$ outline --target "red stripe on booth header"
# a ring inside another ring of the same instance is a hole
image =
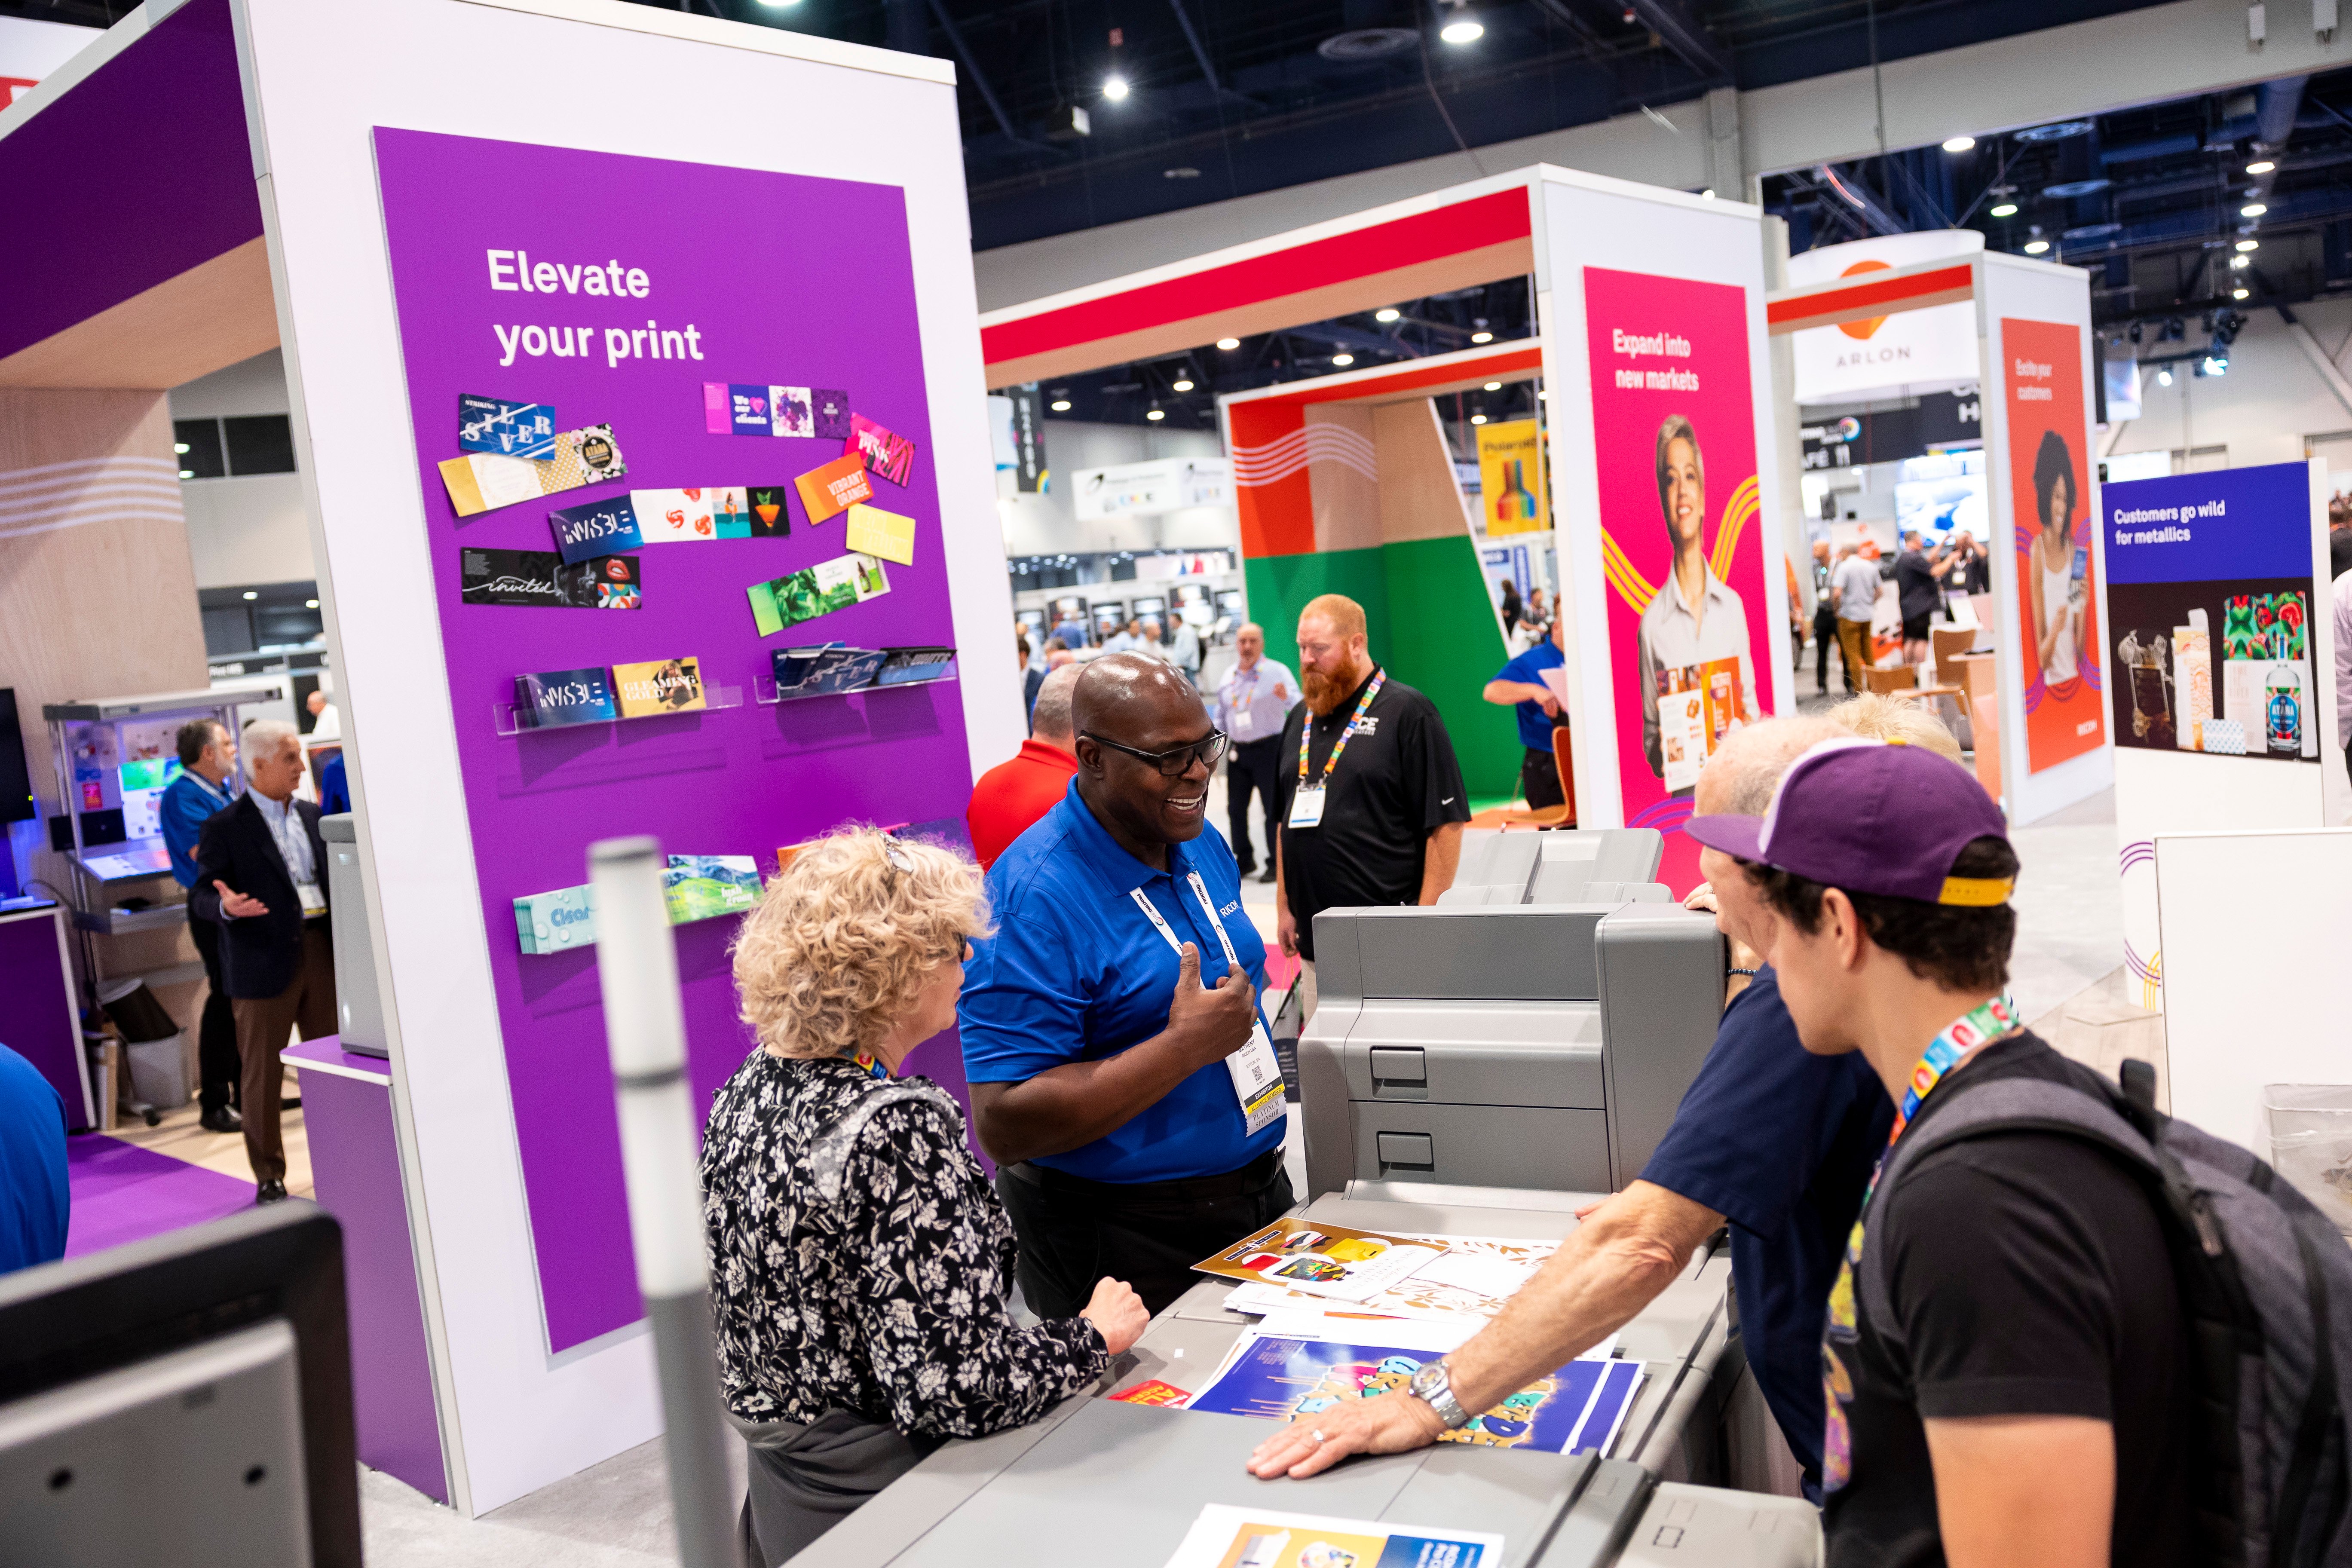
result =
[[[1973,289],[1972,265],[1965,263],[1885,281],[1864,282],[1767,303],[1768,325],[1780,326],[1838,311],[1905,301],[1931,294]]]
[[[1531,236],[1527,191],[1517,187],[1048,311],[983,328],[983,358],[993,364],[1332,285]]]

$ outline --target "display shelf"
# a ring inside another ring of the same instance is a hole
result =
[[[761,705],[775,705],[787,702],[871,694],[906,689],[953,682],[960,678],[951,660],[945,674],[919,679],[883,684],[872,684],[835,691],[785,694],[781,691],[772,675],[754,675],[755,700]]]
[[[122,935],[144,931],[162,930],[184,925],[187,919],[187,908],[184,902],[155,905],[135,911],[114,908],[74,912],[73,921],[76,928],[101,934]]]
[[[595,730],[599,727],[632,723],[736,708],[743,705],[742,688],[706,685],[704,704],[696,708],[541,726],[530,721],[528,708],[509,701],[491,705],[499,735],[509,736]]]

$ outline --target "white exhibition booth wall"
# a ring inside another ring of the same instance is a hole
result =
[[[923,611],[934,641],[971,640],[979,673],[925,710],[936,794],[959,814],[974,769],[1016,751],[1024,727],[1010,661],[994,658],[1011,615],[996,521],[952,72],[946,63],[604,0],[376,0],[363,17],[316,0],[236,0],[236,37],[329,637],[344,690],[377,968],[386,977],[396,1118],[453,1503],[476,1515],[656,1436],[660,1424],[652,1350],[604,1236],[593,1290],[557,1281],[547,1252],[617,1214],[604,1121],[612,1102],[599,1014],[591,1006],[560,1019],[543,1068],[517,1071],[511,919],[497,931],[500,899],[533,889],[493,886],[492,867],[520,846],[481,838],[499,794],[545,782],[538,760],[489,782],[461,759],[488,737],[497,682],[560,660],[461,668],[420,610],[418,588],[453,572],[445,500],[405,457],[412,423],[425,466],[454,449],[456,408],[433,408],[445,380],[480,394],[535,384],[610,387],[558,410],[565,426],[609,417],[634,367],[603,353],[586,365],[500,364],[484,323],[538,318],[597,324],[618,307],[458,289],[424,303],[464,325],[463,343],[417,342],[420,302],[394,284],[434,276],[436,215],[409,186],[393,213],[391,149],[476,137],[482,166],[451,176],[450,232],[475,245],[456,278],[475,279],[484,204],[471,190],[507,163],[513,240],[608,218],[581,255],[545,252],[562,269],[655,255],[655,297],[628,304],[680,328],[679,277],[692,269],[744,340],[800,331],[868,332],[889,344],[902,428],[924,432],[917,477],[938,499],[876,498],[922,516],[919,563],[879,605]],[[759,203],[668,209],[538,173],[583,159],[677,159],[698,182],[818,176],[856,199],[835,224],[810,211],[790,233],[760,228]],[[742,792],[724,773],[688,772],[677,806],[619,809],[584,836],[553,815],[544,876],[583,883],[582,837],[663,830],[674,849],[738,848],[691,840],[706,790],[714,819]],[[569,1079],[597,1134],[572,1220],[563,1206],[564,1166],[521,1141],[519,1110],[541,1077]],[[740,769],[742,789],[811,795],[784,816],[818,823],[908,806],[861,805],[855,758]],[[709,361],[665,372],[701,427],[699,381],[782,381],[795,367],[737,352],[711,330]],[[914,321],[854,320],[877,237],[910,269]],[[732,483],[731,473],[652,472],[662,447],[649,416],[619,438],[651,484]],[[691,941],[679,932],[689,980],[724,993],[723,938]],[[745,696],[743,712],[710,714],[703,745],[759,717],[771,759],[790,738]],[[751,638],[741,569],[710,622]],[[649,594],[710,552],[752,550],[723,542],[663,555]],[[530,636],[578,637],[566,617],[520,610]],[[751,682],[751,649],[715,679]],[[740,441],[723,451],[762,455],[789,442]],[[482,542],[507,545],[497,523],[472,519]],[[594,792],[541,795],[551,814]]]

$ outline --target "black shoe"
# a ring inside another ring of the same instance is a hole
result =
[[[281,1110],[293,1110],[299,1109],[303,1103],[300,1095],[284,1097],[281,1100]]]
[[[257,1206],[268,1205],[283,1201],[289,1195],[283,1180],[272,1179],[259,1184],[256,1203]]]
[[[1269,867],[1258,875],[1255,879],[1261,883],[1271,884],[1276,880],[1276,872],[1274,868]]]
[[[242,1123],[240,1113],[233,1107],[223,1106],[203,1111],[200,1117],[200,1127],[210,1132],[225,1134],[241,1132]]]

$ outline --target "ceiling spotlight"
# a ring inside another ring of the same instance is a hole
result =
[[[2246,173],[2250,175],[2260,175],[2273,173],[2276,166],[2274,162],[2266,159],[2251,162],[2246,167]]]
[[[1472,43],[1483,36],[1484,28],[1468,12],[1465,6],[1456,4],[1453,16],[1440,30],[1440,39],[1450,45],[1461,46]]]
[[[1146,418],[1150,421],[1157,422],[1165,418],[1164,411],[1156,406],[1149,409],[1146,414]]]
[[[2253,202],[2241,207],[2241,216],[2249,218],[2257,218],[2267,213],[2267,205],[2260,202]]]
[[[1124,100],[1129,94],[1129,87],[1123,77],[1114,74],[1106,79],[1102,88],[1102,94],[1105,99],[1114,101]]]
[[[2245,300],[2250,296],[2250,290],[2243,286],[2235,288],[2232,291],[2233,300]]]
[[[1174,391],[1180,393],[1188,393],[1194,389],[1194,383],[1190,377],[1180,377],[1171,384]]]
[[[1354,356],[1350,353],[1343,352],[1332,355],[1330,363],[1336,366],[1345,367],[1350,365],[1354,363]]]
[[[1473,414],[1469,422],[1474,426],[1482,426],[1487,422],[1487,416],[1483,413]]]
[[[242,596],[244,600],[248,601],[257,600],[258,595],[257,591],[247,590],[243,593]]]
[[[2168,387],[2173,384],[2173,375],[2169,367],[2164,367],[2158,372],[2157,380],[2160,385]]]
[[[2241,254],[2252,252],[2259,247],[2259,241],[2252,238],[2247,238],[2236,241],[2235,249]]]
[[[1942,150],[1948,153],[1960,153],[1971,150],[1976,144],[1975,137],[1963,134],[1949,138],[1942,142]]]
[[[1997,204],[1989,208],[1989,216],[1995,218],[2006,218],[2015,216],[2019,210],[2019,205],[2012,201],[2005,201]]]
[[[1483,389],[1487,392],[1496,392],[1500,390],[1502,384],[1498,381],[1491,381],[1485,384]]]
[[[320,602],[317,598],[305,600],[305,607],[313,610],[320,608]]]
[[[2038,256],[2047,252],[2051,248],[2049,240],[2040,238],[2035,238],[2027,242],[2022,247],[2025,254],[2032,256]]]
[[[1233,351],[1238,349],[1241,342],[1235,337],[1223,337],[1216,341],[1215,347],[1222,351]]]
[[[1392,307],[1380,309],[1375,314],[1375,321],[1383,324],[1392,322],[1401,319],[1401,310]]]
[[[2244,268],[2250,265],[2250,257],[2242,254],[2237,254],[2230,257],[2230,266],[2233,268]]]
[[[2199,374],[2210,377],[2225,375],[2229,363],[2226,355],[2209,353],[2199,364]]]
[[[1163,179],[1179,180],[1198,178],[1201,173],[1197,168],[1190,166],[1178,166],[1163,169]]]
[[[1065,398],[1053,401],[1049,405],[1051,411],[1058,413],[1066,413],[1071,410],[1073,405],[1071,400]]]
[[[1700,194],[1703,200],[1717,200],[1717,193],[1712,187],[1703,189]]]
[[[771,8],[786,8],[798,4],[798,0],[759,0],[760,5]]]
[[[175,454],[184,455],[190,451],[191,447],[189,443],[182,442],[174,444]]]
[[[1471,336],[1470,341],[1473,344],[1483,344],[1493,341],[1494,335],[1491,331],[1475,331]]]

